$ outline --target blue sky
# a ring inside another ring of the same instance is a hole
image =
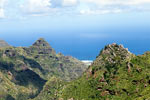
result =
[[[150,42],[149,43],[150,35],[150,0],[90,0],[0,0],[0,38],[4,39],[12,45],[17,46],[27,46],[31,45],[34,41],[40,37],[44,37],[56,50],[57,52],[61,52],[78,57],[77,54],[82,56],[86,56],[82,58],[84,59],[92,57],[93,58],[99,53],[100,49],[104,47],[104,45],[115,42],[123,44],[128,47],[131,52],[138,54],[142,53],[145,51],[150,50],[147,46]],[[86,57],[87,54],[90,57]],[[87,52],[84,51],[87,50]]]

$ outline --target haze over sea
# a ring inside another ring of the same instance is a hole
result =
[[[128,38],[118,37],[110,38],[112,37],[104,38],[100,38],[96,37],[96,36],[92,38],[92,35],[91,37],[83,38],[79,36],[66,36],[68,35],[61,37],[63,36],[54,37],[56,36],[49,36],[48,34],[46,35],[36,35],[38,36],[30,35],[19,36],[17,37],[13,36],[3,37],[3,39],[7,41],[10,45],[17,46],[29,46],[33,44],[37,39],[41,37],[45,38],[56,51],[57,53],[60,52],[64,54],[65,55],[70,55],[77,58],[81,60],[94,60],[99,53],[102,48],[104,48],[105,45],[113,43],[123,44],[125,48],[128,48],[130,52],[134,53],[135,54],[142,54],[147,51],[150,51],[150,45],[149,36],[144,38],[141,37],[137,38]]]
[[[20,21],[8,20],[2,19],[0,25],[0,38],[6,40],[10,45],[17,46],[29,46],[39,38],[41,37],[45,38],[56,51],[56,52],[60,52],[66,55],[70,55],[77,58],[81,60],[94,60],[99,53],[102,48],[104,48],[105,45],[113,43],[123,44],[125,48],[128,48],[130,52],[134,53],[135,54],[142,54],[147,51],[149,50],[150,52],[150,22],[149,17],[150,19],[150,13],[135,13],[131,14],[131,12],[129,17],[129,14],[110,14],[93,16],[91,15],[90,17],[80,16],[72,17],[68,16],[57,18],[53,18],[53,20],[49,19],[52,17],[45,17],[45,20],[40,17],[35,17],[34,19],[30,18],[27,20],[18,20]]]
[[[112,0],[0,0],[0,38],[6,40],[10,44],[14,46],[30,46],[36,40],[41,37],[45,38],[56,51],[56,52],[60,52],[66,55],[70,55],[75,57],[81,60],[94,60],[104,46],[108,44],[114,43],[123,44],[130,51],[135,54],[142,54],[146,51],[150,50],[150,0],[118,0],[115,2]]]

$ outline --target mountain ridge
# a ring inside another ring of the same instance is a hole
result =
[[[84,71],[87,67],[86,65],[77,59],[73,58],[74,57],[65,56],[62,54],[56,54],[55,50],[43,39],[39,38],[36,42],[34,42],[32,46],[28,47],[12,47],[14,46],[8,47],[0,47],[0,81],[1,79],[0,86],[1,90],[0,91],[0,96],[4,98],[8,98],[10,95],[13,99],[17,100],[21,100],[22,97],[24,99],[23,100],[34,98],[38,95],[43,88],[44,85],[47,80],[54,76],[60,78],[64,81],[70,81],[77,78],[81,76]],[[4,100],[6,99],[1,99]]]
[[[150,67],[150,62],[149,64],[150,56],[150,52],[147,52],[142,55],[137,56],[131,53],[125,48],[121,45],[115,44],[113,42],[113,44],[105,46],[101,51],[94,62],[89,67],[85,73],[83,73],[83,75],[77,79],[64,85],[60,83],[61,84],[63,89],[57,89],[54,91],[59,91],[57,95],[56,100],[149,100],[150,94],[149,92],[150,88],[150,73],[149,75]],[[44,90],[46,91],[40,93],[39,97],[35,98],[35,100],[41,100],[38,98],[43,97],[45,98],[42,100],[49,100],[46,98],[50,98],[53,96],[49,95],[44,95],[49,91],[50,91],[50,87],[48,91]]]
[[[34,82],[30,87],[26,86],[22,86],[18,87],[21,91],[23,87],[25,89],[20,93],[30,93],[25,95],[21,94],[15,94],[11,91],[7,93],[2,94],[3,97],[8,97],[18,100],[76,100],[150,100],[150,92],[149,94],[150,86],[150,52],[146,52],[142,55],[135,55],[127,50],[129,49],[123,47],[123,45],[119,45],[115,43],[107,45],[101,50],[99,54],[89,67],[87,67],[83,70],[80,64],[77,59],[73,58],[74,57],[65,56],[61,53],[55,54],[55,52],[43,53],[37,52],[40,50],[42,51],[44,47],[42,42],[39,47],[32,51],[30,47],[26,48],[12,48],[12,51],[7,49],[3,52],[0,52],[0,54],[7,58],[16,57],[17,55],[17,59],[20,57],[19,54],[26,55],[24,59],[26,63],[23,64],[19,63],[20,67],[15,67],[13,68],[13,64],[11,60],[7,60],[0,58],[0,69],[2,64],[4,66],[2,70],[7,68],[10,72],[6,72],[9,74],[9,79],[6,77],[7,81],[10,81],[11,84],[19,83],[17,79],[24,79],[24,74],[20,74],[16,73],[18,78],[12,76],[15,74],[8,69],[12,69],[18,72],[29,73],[31,72],[35,77],[30,79],[37,79],[37,80],[41,79],[45,83],[41,86],[40,84],[36,87],[42,86],[39,88],[34,87]],[[0,80],[2,77],[2,81],[6,81],[4,79],[5,75],[3,71],[0,71]],[[46,71],[50,74],[51,73],[50,77],[41,73]],[[42,65],[35,68],[34,64]],[[54,73],[56,67],[59,73]],[[48,68],[47,65],[51,65],[56,65]],[[31,60],[35,60],[35,62],[31,64]],[[27,88],[32,88],[32,92]],[[35,84],[39,81],[34,80]],[[53,70],[49,70],[49,68],[54,68]],[[27,84],[29,80],[26,75],[27,80]],[[51,63],[49,64],[42,61],[44,61]],[[72,66],[77,63],[76,67]],[[0,84],[1,88],[6,91]],[[17,54],[13,53],[15,52],[20,52]],[[66,80],[67,77],[71,81]],[[74,75],[77,78],[73,78]],[[14,78],[15,80],[9,80]],[[23,80],[19,80],[20,83]],[[14,83],[11,83],[11,81],[14,81]],[[4,91],[0,91],[1,94]],[[14,88],[16,85],[11,87]],[[64,64],[66,64],[64,68]],[[1,99],[4,100],[6,99]]]

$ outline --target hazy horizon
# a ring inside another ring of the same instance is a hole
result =
[[[116,40],[116,41],[112,39],[113,40],[97,40],[86,42],[88,41],[80,41],[72,42],[71,40],[65,41],[61,41],[53,39],[45,38],[48,43],[55,49],[57,53],[61,52],[62,53],[65,55],[76,57],[77,59],[84,60],[95,60],[96,57],[104,47],[106,45],[114,43],[121,44],[126,48],[128,48],[130,52],[135,54],[137,55],[142,54],[147,51],[150,51],[148,44],[150,43],[147,39],[147,42],[139,39],[140,40]],[[4,40],[11,45],[14,46],[18,47],[19,46],[28,47],[32,45],[38,38],[34,39],[22,39],[14,40],[17,42],[15,42],[12,40],[6,40],[8,39]]]
[[[123,1],[121,0],[117,0],[114,3],[113,0],[0,0],[0,38],[6,40],[10,44],[14,46],[30,46],[36,40],[41,37],[45,38],[50,44],[57,52],[61,52],[66,55],[71,55],[79,59],[91,60],[95,59],[99,52],[105,45],[113,43],[123,44],[127,48],[133,53],[137,54],[141,54],[146,51],[150,50],[149,46],[150,42],[149,43],[150,27],[149,29],[150,23],[150,0],[127,0]]]

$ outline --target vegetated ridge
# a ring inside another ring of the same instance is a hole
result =
[[[2,47],[0,47],[0,100],[25,100],[29,99],[34,98],[40,93],[44,86],[47,81],[53,77],[55,77],[59,78],[65,82],[70,81],[77,78],[81,76],[88,66],[84,65],[84,63],[83,63],[77,59],[70,56],[64,56],[63,54],[59,53],[57,54],[53,48],[42,38],[39,38],[33,45],[29,47],[16,47],[5,45],[8,44],[4,42],[0,42]]]
[[[48,81],[44,88],[41,92],[35,99],[36,100],[41,100],[39,99],[46,100],[149,100],[150,98],[150,67],[150,52],[147,52],[142,55],[134,55],[121,45],[119,45],[115,43],[113,43],[113,44],[105,46],[101,51],[94,62],[93,63],[81,77],[73,81],[66,83],[61,82],[57,79],[52,78],[54,79]],[[50,85],[53,83],[58,83],[55,85]],[[50,87],[58,87],[54,89]]]

